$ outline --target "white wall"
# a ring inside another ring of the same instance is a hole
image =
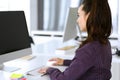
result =
[[[26,18],[29,31],[30,31],[30,0],[0,0],[0,11],[8,11],[12,10],[10,11],[14,10],[12,11],[17,10],[24,10]]]
[[[119,25],[118,29],[119,39],[120,41],[120,0],[119,3],[119,11],[118,9],[119,13],[118,16],[119,14],[118,22],[118,27]]]

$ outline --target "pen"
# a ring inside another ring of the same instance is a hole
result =
[[[27,73],[27,75],[33,76],[35,76],[29,73]]]
[[[49,73],[45,73],[40,76],[42,77],[48,74]]]

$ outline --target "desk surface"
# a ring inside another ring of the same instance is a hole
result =
[[[10,75],[14,73],[18,73],[25,74],[28,79],[29,80],[49,80],[49,77],[47,75],[42,77],[39,75],[32,76],[28,75],[26,75],[27,73],[28,72],[35,69],[39,68],[44,65],[46,65],[46,64],[48,60],[49,59],[53,57],[53,56],[40,55],[36,55],[36,57],[34,59],[30,60],[24,60],[20,58],[21,59],[18,59],[8,62],[5,63],[6,66],[10,66],[9,65],[20,68],[19,70],[12,72],[10,72],[0,71],[0,77],[1,79],[0,80],[10,80]],[[58,68],[62,71],[67,67],[61,66],[53,66],[57,68]]]
[[[46,63],[48,60],[49,59],[53,57],[59,57],[69,59],[73,58],[73,55],[66,55],[68,56],[63,55],[59,55],[55,54],[55,52],[53,51],[57,50],[55,49],[65,45],[67,44],[62,45],[61,46],[62,42],[58,42],[58,40],[53,40],[45,42],[45,44],[37,44],[34,46],[32,46],[33,52],[36,57],[34,59],[30,60],[26,61],[28,60],[18,59],[11,61],[5,63],[6,66],[11,66],[20,68],[21,69],[13,72],[8,72],[0,71],[0,79],[3,80],[10,80],[10,75],[13,73],[20,73],[25,74],[30,71],[34,69],[39,68],[41,66],[46,65]],[[38,76],[27,76],[28,80],[49,80],[49,77],[47,76],[42,77]],[[66,68],[64,67],[56,67],[61,69],[59,70],[62,70]],[[71,43],[70,44],[71,46]]]
[[[21,69],[11,73],[9,72],[0,71],[0,80],[10,80],[10,75],[13,73],[20,73],[25,74],[29,71],[40,67],[41,66],[46,65],[46,63],[48,60],[49,59],[53,57],[59,57],[67,59],[72,59],[74,56],[74,54],[66,55],[68,56],[64,55],[60,55],[54,54],[56,52],[54,52],[57,47],[58,49],[61,45],[61,43],[56,42],[58,41],[52,41],[53,42],[54,42],[54,44],[50,42],[47,43],[43,45],[39,44],[38,46],[38,44],[34,47],[33,48],[33,52],[37,54],[33,54],[36,56],[34,59],[30,60],[24,60],[20,58],[21,59],[15,59],[17,60],[10,61],[4,64],[7,66],[10,65],[16,67],[21,68]],[[47,76],[42,77],[38,75],[39,76],[27,76],[28,80],[49,80],[49,77]],[[113,56],[113,58],[112,62],[115,63],[120,63],[120,58],[116,56]],[[66,68],[64,67],[57,67],[61,70],[63,70]],[[114,46],[116,46],[116,44],[119,42],[115,42],[111,43],[115,45]],[[69,44],[69,43],[70,42],[66,43]],[[48,49],[51,48],[53,49]],[[72,44],[71,42],[70,44]]]
[[[28,75],[26,76],[27,72],[31,71],[32,70],[36,69],[44,65],[46,65],[46,63],[48,60],[49,59],[55,56],[41,55],[36,55],[36,57],[34,59],[30,60],[24,60],[20,58],[21,59],[18,59],[5,63],[6,66],[10,65],[16,67],[20,68],[22,69],[12,72],[8,72],[0,71],[0,77],[1,79],[0,80],[10,80],[10,75],[14,73],[20,73],[25,74],[26,78],[27,76],[28,80],[50,80],[48,76],[47,75],[42,77],[40,75],[32,76],[29,75],[28,77]],[[118,61],[116,62],[120,63],[120,59],[118,57],[117,59],[115,55],[113,58],[114,62]],[[58,68],[62,71],[65,71],[63,70],[67,67],[61,66],[55,66]],[[63,57],[66,58],[72,58],[70,57]],[[60,56],[58,57],[62,57],[64,56]]]

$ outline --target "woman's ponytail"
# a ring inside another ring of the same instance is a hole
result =
[[[89,14],[86,25],[87,29],[88,36],[85,42],[85,43],[96,40],[100,41],[102,44],[106,44],[107,41],[109,36],[110,36],[111,32],[112,24],[111,13],[110,8],[108,2],[108,0],[83,0],[82,6],[83,4],[83,10],[86,14],[86,16],[89,12]]]

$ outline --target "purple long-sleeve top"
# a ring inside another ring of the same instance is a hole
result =
[[[71,60],[64,60],[64,65],[69,67],[62,72],[59,69],[55,68],[49,68],[47,71],[47,72],[50,76],[50,79],[53,80],[110,80],[111,76],[111,70],[110,72],[111,67],[112,55],[111,50],[111,46],[109,42],[108,43],[107,45],[103,45],[98,42],[99,41],[96,41],[89,43],[80,48],[79,48],[76,50],[76,54],[74,58]]]

